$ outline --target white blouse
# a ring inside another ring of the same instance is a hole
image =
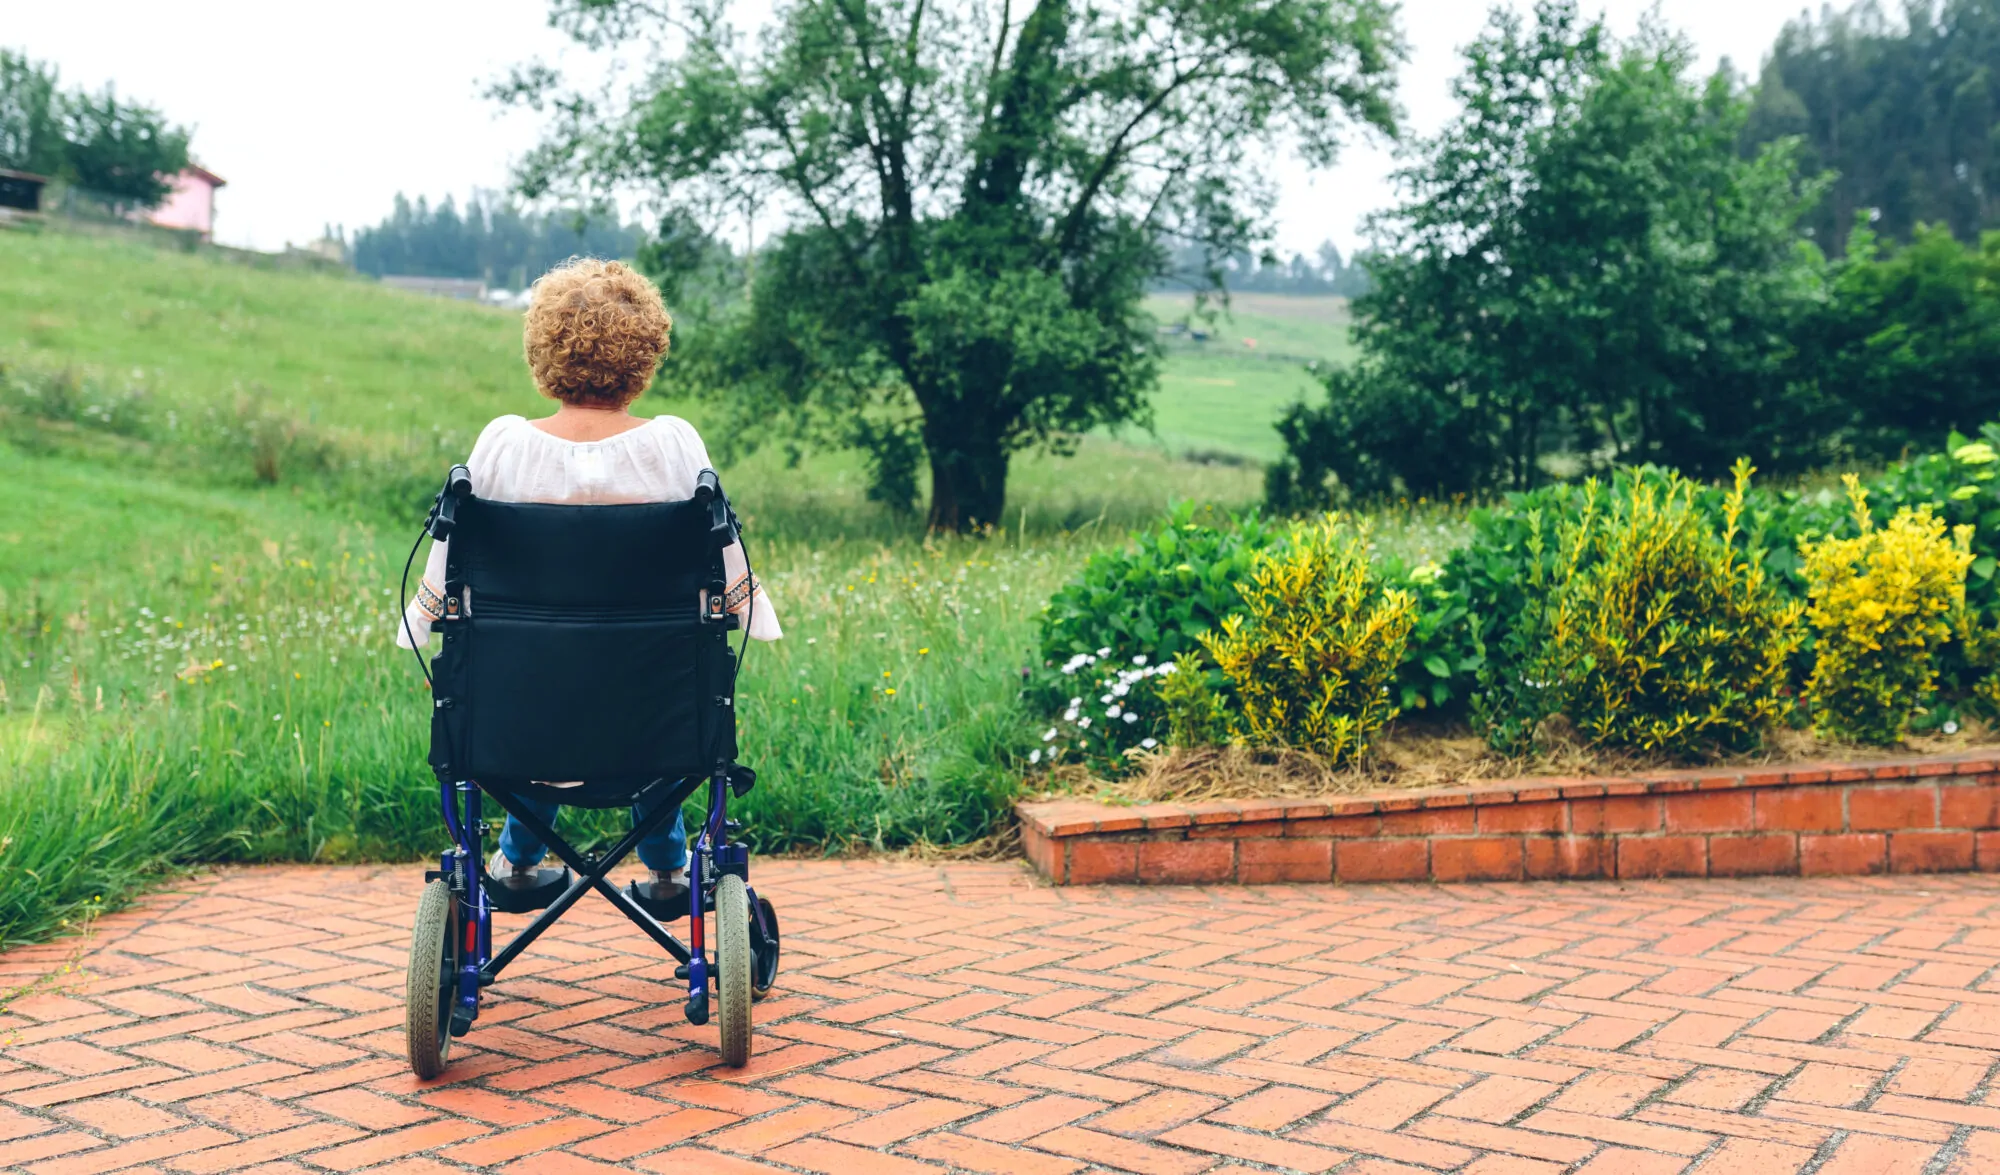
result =
[[[685,500],[693,496],[699,471],[712,466],[702,440],[692,426],[677,417],[662,416],[599,442],[572,442],[543,431],[518,414],[497,418],[483,430],[466,461],[475,496],[498,501],[576,504],[615,504]],[[749,636],[762,640],[777,640],[783,635],[774,610],[760,584],[753,596],[733,611],[750,610]],[[421,643],[427,642],[433,624],[428,614],[412,600],[406,607],[407,628],[397,627],[397,645],[411,648],[410,633]],[[448,541],[432,543],[424,576],[435,591],[445,583]],[[723,551],[728,582],[735,583],[746,571],[746,561],[739,543]]]

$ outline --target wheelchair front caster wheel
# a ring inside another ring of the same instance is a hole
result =
[[[752,1051],[752,1027],[751,1023],[752,985],[751,913],[745,880],[737,874],[726,874],[717,883],[715,897],[717,995],[720,1006],[721,1049],[724,1063],[735,1068],[746,1064]]]
[[[705,991],[697,995],[691,996],[686,1002],[684,1010],[686,1019],[690,1024],[698,1026],[705,1025],[709,1017],[709,1002],[708,995]]]
[[[435,879],[427,884],[418,907],[407,972],[406,1005],[406,1050],[413,1072],[422,1080],[440,1076],[445,1067],[454,1027],[454,993],[459,943],[457,903],[445,881]]]

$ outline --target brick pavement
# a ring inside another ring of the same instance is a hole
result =
[[[233,869],[183,885],[99,924],[77,975],[0,1011],[0,1170],[38,1175],[495,1171],[539,1175],[611,1172],[1045,1173],[1288,1170],[1366,1175],[1445,1170],[1477,1174],[2000,1172],[2000,979],[2000,878],[1982,875],[1461,886],[1049,889],[1018,864],[768,863],[756,875],[784,917],[787,957],[779,993],[758,1008],[759,1053],[745,1071],[717,1067],[713,1031],[683,1024],[668,962],[601,902],[589,900],[508,973],[443,1083],[416,1083],[401,1058],[401,971],[421,868]],[[0,990],[62,963],[71,946],[53,944],[0,955]]]

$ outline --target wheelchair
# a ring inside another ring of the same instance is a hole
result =
[[[723,549],[739,539],[739,525],[714,471],[702,471],[693,499],[670,503],[590,506],[493,502],[474,497],[466,468],[453,466],[418,538],[449,539],[440,650],[424,670],[432,694],[431,767],[439,784],[444,825],[454,844],[425,875],[407,970],[406,1044],[412,1071],[426,1080],[444,1072],[452,1039],[466,1035],[479,1017],[483,990],[587,892],[594,889],[681,964],[687,1022],[704,1026],[715,1009],[724,1063],[741,1067],[752,1052],[751,1009],[774,985],[781,947],[776,912],[749,886],[749,847],[734,840],[727,802],[754,787],[755,771],[736,762],[734,686],[740,655],[728,635],[744,626],[725,607]],[[675,906],[611,885],[606,875],[706,784],[706,815],[689,845],[687,900]],[[482,814],[482,796],[518,819],[561,861],[523,891],[493,884],[484,869],[491,827]],[[590,809],[638,805],[633,829],[605,851],[579,851],[522,803],[525,797]],[[493,913],[540,910],[533,920],[497,953],[493,948]],[[686,945],[662,924],[689,918]],[[706,942],[706,915],[713,916],[714,944]]]

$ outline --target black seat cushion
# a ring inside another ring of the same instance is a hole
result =
[[[609,802],[625,780],[634,792],[656,778],[707,774],[735,754],[730,651],[725,628],[701,622],[700,592],[721,575],[720,556],[709,537],[707,509],[692,502],[607,506],[500,503],[469,499],[461,503],[449,550],[446,590],[464,601],[464,619],[440,623],[444,647],[433,663],[438,692],[432,762],[442,776],[501,784],[502,780],[589,781],[598,802]]]

